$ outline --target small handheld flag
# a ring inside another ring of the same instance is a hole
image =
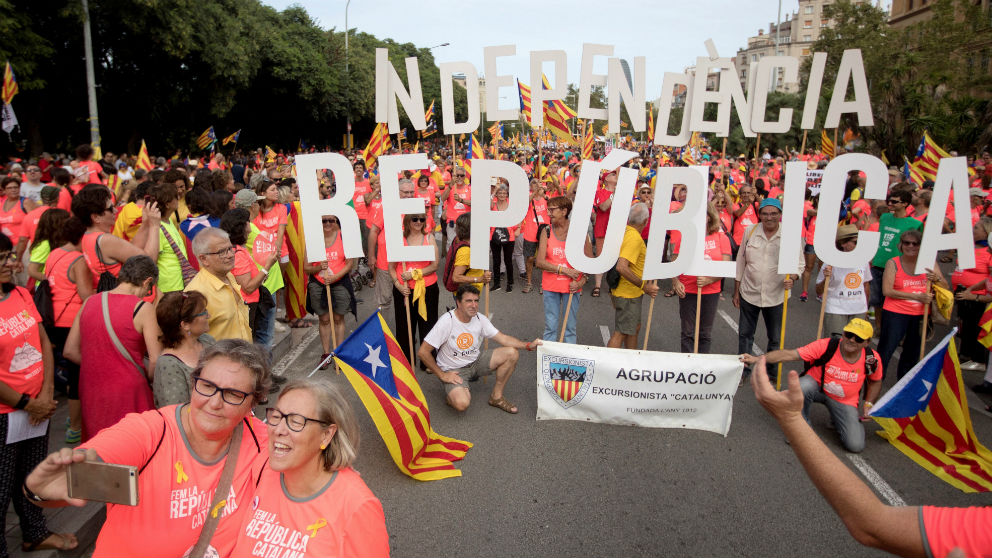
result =
[[[199,136],[196,141],[198,148],[205,149],[209,147],[216,139],[216,134],[212,125]]]

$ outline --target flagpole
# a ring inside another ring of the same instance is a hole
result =
[[[825,274],[824,287],[821,299],[821,305],[819,313],[817,334],[816,335],[816,339],[820,339],[822,335],[825,313],[825,308],[828,295],[829,292],[830,276]],[[831,275],[832,273],[832,267],[831,269]]]
[[[786,289],[784,292],[783,309],[782,323],[780,333],[779,351],[784,349],[786,325],[788,302],[790,294],[790,289]],[[777,370],[776,389],[781,391],[782,369],[782,363],[780,362]],[[789,276],[787,273],[786,277],[788,280]]]
[[[694,344],[693,352],[694,354],[698,353],[700,326],[701,298],[701,287],[697,284],[695,321]]]
[[[757,137],[756,145],[754,153],[754,158],[757,162],[759,159],[759,152],[760,148],[761,134],[759,133],[758,132]]]
[[[645,332],[644,344],[643,345],[643,350],[647,350],[648,343],[649,337],[652,321],[654,304],[655,304],[656,298],[653,296],[649,305],[649,310]]]
[[[919,361],[922,361],[925,355],[926,341],[926,334],[930,310],[928,303],[924,309],[922,324],[920,351]],[[928,280],[926,283],[926,289],[924,292],[930,294],[932,287],[932,283]]]
[[[729,163],[729,159],[726,156],[727,137],[724,137],[723,139],[721,153],[721,157],[726,161]]]
[[[565,311],[564,319],[562,325],[561,330],[558,341],[559,343],[563,342],[564,338],[570,311],[570,307],[573,297],[574,293],[570,291]]]
[[[834,154],[832,158],[836,158],[837,154],[838,144],[838,131],[839,127],[834,129],[833,144]]]
[[[485,298],[484,305],[484,309],[485,315],[488,321],[490,314],[490,286],[489,282],[484,282],[484,294]],[[488,350],[489,345],[487,337],[484,341],[484,350]],[[508,275],[512,271],[507,270]]]
[[[800,157],[804,155],[807,138],[807,136],[808,130],[804,130],[803,133],[802,143],[799,155],[800,155]]]

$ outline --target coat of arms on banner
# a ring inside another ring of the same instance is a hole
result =
[[[544,355],[542,373],[545,388],[553,395],[557,397],[559,403],[563,408],[568,408],[579,403],[589,390],[594,372],[595,360],[582,359],[558,356]]]

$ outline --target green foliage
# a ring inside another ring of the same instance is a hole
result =
[[[255,0],[89,0],[103,150],[135,152],[143,137],[153,152],[194,148],[196,136],[212,124],[220,139],[240,128],[242,145],[294,148],[302,138],[307,144],[340,146],[349,115],[357,143],[362,143],[374,126],[375,48],[389,48],[391,61],[405,81],[404,56],[418,56],[425,104],[437,98],[435,112],[441,112],[439,75],[431,51],[353,31],[349,39],[347,72],[343,32],[321,29],[302,7],[292,6],[280,12]],[[32,152],[64,150],[89,141],[89,132],[82,34],[83,13],[80,2],[58,3],[45,0],[0,0],[0,63],[10,58],[22,89],[14,104]],[[464,118],[466,110],[464,89],[455,87],[455,113]],[[409,127],[405,113],[401,122]]]
[[[989,14],[967,0],[937,0],[931,4],[931,19],[902,29],[892,29],[887,25],[888,14],[867,2],[853,4],[846,0],[840,0],[825,7],[825,16],[834,20],[836,26],[823,31],[812,51],[828,53],[828,61],[820,98],[817,122],[821,126],[833,91],[838,66],[844,50],[858,48],[862,51],[874,118],[874,126],[859,128],[871,150],[877,153],[884,149],[893,162],[902,154],[912,157],[925,129],[946,149],[973,152],[988,144],[992,130],[988,89],[992,84],[988,67],[987,40],[990,32]],[[859,126],[855,115],[849,113],[842,118],[840,129]],[[803,81],[809,76],[808,61],[803,68]],[[984,42],[986,51],[978,52]]]

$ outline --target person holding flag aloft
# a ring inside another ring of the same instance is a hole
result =
[[[768,364],[802,360],[809,365],[808,373],[802,376],[799,382],[804,398],[802,413],[804,419],[809,423],[809,410],[812,403],[817,402],[825,404],[830,412],[831,421],[837,431],[846,450],[852,453],[860,453],[865,448],[865,431],[859,421],[860,415],[858,408],[862,385],[867,382],[865,407],[869,408],[879,395],[883,373],[878,352],[867,347],[873,335],[873,327],[865,320],[855,317],[843,329],[843,338],[832,337],[820,339],[797,349],[785,349],[772,351],[764,355]],[[750,367],[759,361],[759,357],[745,353],[740,356],[740,360]]]
[[[536,266],[543,271],[542,279],[545,325],[543,339],[547,341],[556,341],[560,339],[567,343],[577,343],[576,326],[580,295],[589,276],[576,270],[569,264],[565,255],[565,240],[568,231],[572,202],[566,197],[551,198],[547,203],[551,221],[550,227],[546,227],[539,236],[539,244],[536,256]],[[586,236],[584,250],[587,257],[592,257],[592,245]],[[564,336],[558,335],[563,310],[565,315]]]

